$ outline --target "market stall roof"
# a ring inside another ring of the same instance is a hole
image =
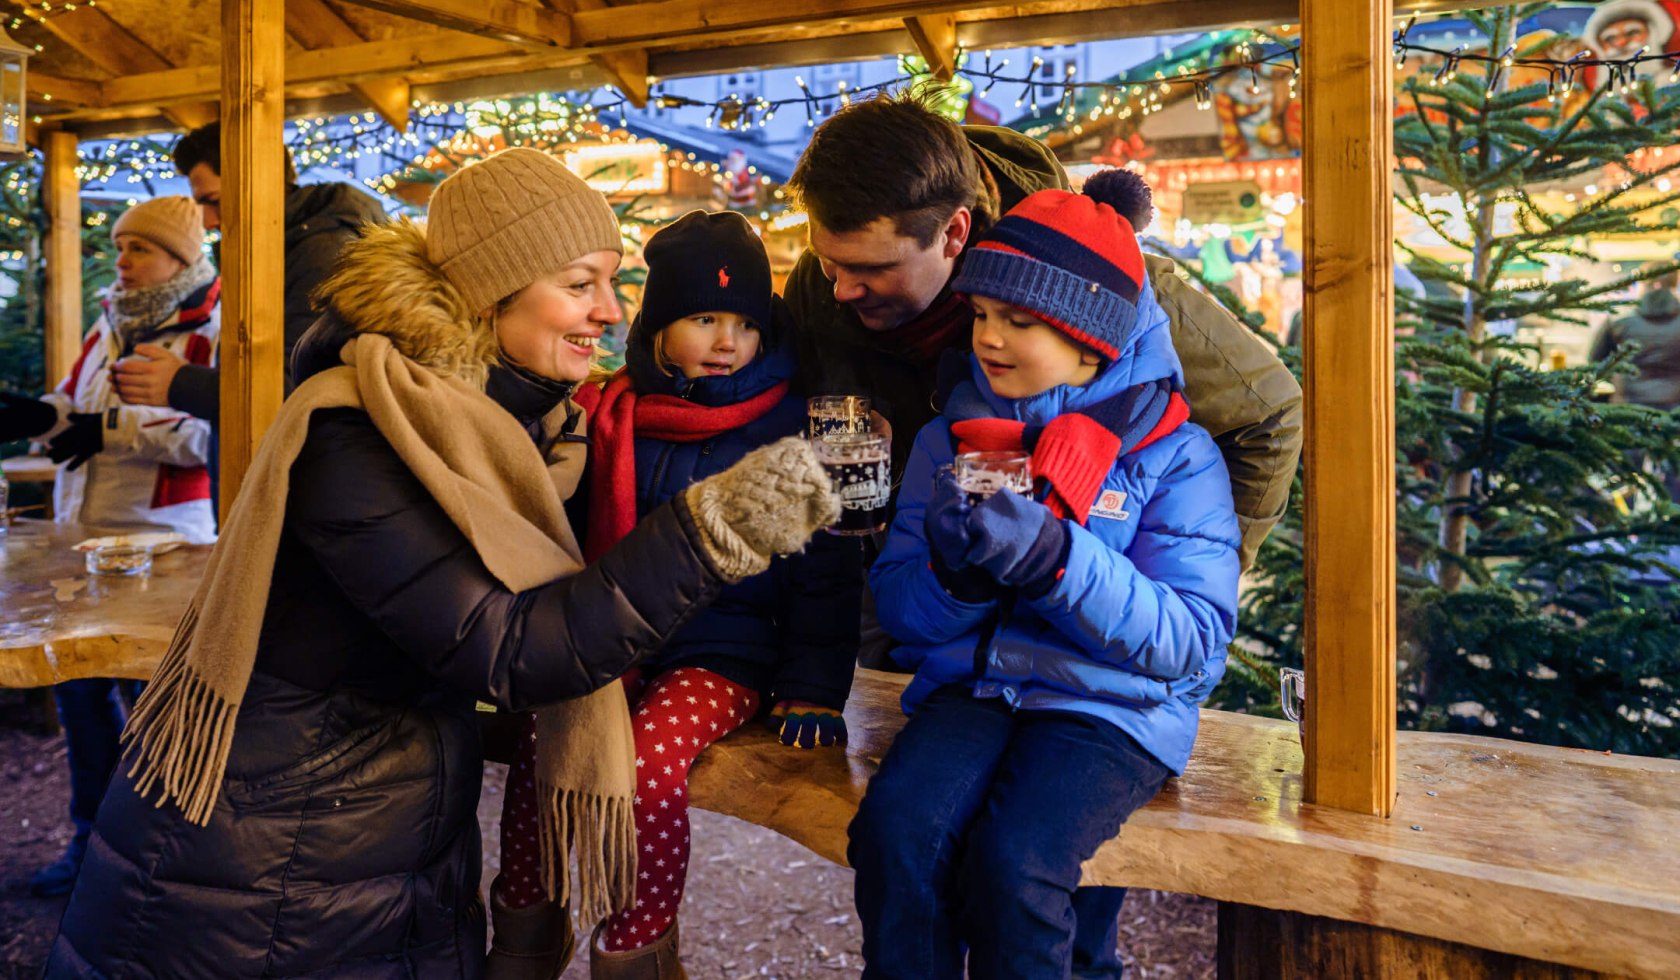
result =
[[[295,115],[368,106],[400,128],[414,100],[451,100],[537,90],[565,90],[612,84],[638,103],[646,98],[650,78],[764,66],[822,63],[921,49],[935,65],[951,63],[954,50],[1207,29],[1236,22],[1260,25],[1294,19],[1296,0],[1247,0],[1232,4],[1146,0],[1050,0],[1025,4],[988,0],[788,0],[770,5],[752,0],[369,0],[287,0],[286,110]],[[29,71],[31,114],[41,127],[66,129],[85,137],[177,129],[213,120],[221,92],[218,0],[102,0],[96,3],[27,3],[8,25],[16,39],[38,50]],[[1428,0],[1398,0],[1400,9],[1428,7]]]
[[[1104,95],[1119,86],[1145,86],[1158,80],[1172,81],[1183,73],[1219,68],[1221,58],[1251,36],[1249,31],[1215,30],[1178,45],[1153,58],[1101,79],[1082,79],[1094,87],[1074,91],[1065,102],[1039,102],[1004,125],[1040,139],[1055,150],[1096,131],[1125,134],[1135,131],[1146,117],[1142,114],[1109,112]],[[1561,4],[1539,11],[1524,22],[1524,31],[1548,31],[1565,34],[1579,33],[1592,11],[1593,3]],[[1475,30],[1468,21],[1443,17],[1418,23],[1409,32],[1414,41],[1452,43],[1471,39]],[[1288,26],[1274,33],[1275,43],[1255,44],[1256,56],[1276,55],[1281,69],[1293,65],[1285,46],[1296,44],[1294,31]],[[1175,85],[1152,101],[1161,108],[1195,96],[1191,85]],[[1453,5],[1461,9],[1478,5],[1467,3]]]

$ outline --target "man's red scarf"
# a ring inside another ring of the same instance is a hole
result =
[[[785,381],[755,396],[733,405],[706,407],[669,394],[637,395],[627,370],[619,370],[598,395],[580,393],[577,399],[590,413],[591,470],[588,531],[584,549],[586,561],[595,561],[632,530],[637,520],[635,458],[635,439],[638,435],[674,442],[700,442],[746,425],[768,413],[785,397],[789,386]]]
[[[979,418],[954,422],[950,428],[959,443],[958,451],[1030,451],[1034,478],[1046,481],[1049,492],[1044,501],[1057,517],[1074,519],[1083,526],[1110,470],[1121,455],[1137,451],[1166,436],[1189,418],[1189,405],[1180,393],[1164,381],[1137,386],[1101,406],[1094,406],[1091,414],[1066,413],[1041,426],[1001,418]]]
[[[895,329],[872,335],[877,347],[897,357],[918,364],[934,363],[945,350],[967,347],[966,342],[959,342],[961,332],[972,325],[973,313],[967,302],[956,294],[946,291],[919,315]]]

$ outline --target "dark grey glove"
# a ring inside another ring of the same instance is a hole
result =
[[[69,462],[68,470],[74,471],[103,449],[103,415],[99,413],[71,413],[68,417],[69,427],[49,442],[47,448],[47,455],[55,463]]]
[[[58,421],[57,411],[52,405],[35,398],[0,392],[0,443],[34,438],[50,430]]]

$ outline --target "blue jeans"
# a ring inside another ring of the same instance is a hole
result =
[[[1015,712],[998,699],[977,699],[964,687],[949,686],[929,694],[886,754],[851,825],[848,857],[855,871],[856,902],[862,927],[866,978],[961,978],[966,960],[971,977],[1072,977],[1076,959],[1101,960],[1105,938],[1111,977],[1119,972],[1112,948],[1116,925],[1119,889],[1092,890],[1077,912],[1073,900],[1083,862],[1159,789],[1171,772],[1120,729],[1098,719],[1061,712]],[[1089,926],[1076,954],[1076,926]]]
[[[65,735],[71,788],[70,815],[76,832],[71,848],[79,850],[86,843],[108,784],[120,758],[119,738],[127,718],[127,710],[143,685],[139,682],[103,679],[86,679],[60,683],[53,689],[58,716]]]

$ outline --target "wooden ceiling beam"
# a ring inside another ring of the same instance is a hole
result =
[[[163,71],[173,67],[167,60],[111,18],[101,8],[85,5],[48,17],[43,24],[52,34],[103,70],[117,76]],[[187,128],[195,128],[219,118],[214,102],[174,104],[165,114],[176,123]]]
[[[367,41],[352,26],[322,0],[286,0],[285,18],[287,33],[305,48],[313,50],[357,45]],[[351,89],[387,122],[401,132],[406,131],[409,123],[410,91],[408,83],[398,78],[364,80],[350,84]]]
[[[353,83],[369,79],[398,76],[425,69],[455,64],[467,69],[511,67],[537,63],[526,49],[513,48],[499,40],[461,35],[432,35],[289,53],[286,65],[287,88],[328,82]],[[218,66],[201,66],[110,79],[103,86],[107,106],[164,105],[197,99],[221,89]],[[580,52],[549,56],[548,61],[582,62],[586,56]]]
[[[516,0],[346,0],[352,3],[394,15],[446,28],[520,44],[566,48],[573,45],[572,21],[568,14]]]
[[[104,106],[104,95],[100,83],[88,80],[59,77],[30,69],[27,73],[28,101],[56,106],[62,105],[95,107]]]
[[[904,18],[904,25],[932,74],[943,81],[949,81],[954,77],[957,65],[957,42],[955,17],[951,14],[926,16],[913,16]]]
[[[646,48],[592,55],[590,61],[606,75],[613,85],[637,108],[645,107],[649,94],[649,57]],[[544,0],[550,8],[569,14],[581,10],[599,10],[608,8],[605,0]]]

